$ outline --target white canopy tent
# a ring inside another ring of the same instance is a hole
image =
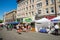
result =
[[[52,22],[46,18],[41,18],[43,19],[37,20],[35,22],[39,23],[48,22]]]
[[[54,23],[60,23],[60,16],[58,16],[52,19],[50,20]]]
[[[35,23],[35,29],[37,33],[39,31],[41,27],[48,27],[53,26],[53,23],[49,20],[47,18],[43,18],[39,20],[36,20]]]

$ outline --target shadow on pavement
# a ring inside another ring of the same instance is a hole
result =
[[[57,35],[54,33],[52,33],[52,35],[59,36],[60,36],[60,33]]]
[[[0,40],[3,40],[3,38],[0,38]]]

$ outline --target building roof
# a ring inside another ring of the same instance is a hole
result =
[[[20,0],[17,0],[18,3]]]
[[[17,0],[17,3],[24,1],[25,0]]]
[[[13,12],[16,12],[16,10],[12,10],[10,11],[5,13],[4,15],[6,15]]]

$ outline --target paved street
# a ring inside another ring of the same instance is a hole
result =
[[[20,34],[16,33],[16,30],[10,31],[8,31],[5,29],[1,30],[0,31],[0,38],[3,38],[3,40],[60,40],[60,35],[58,36],[53,35],[49,34],[42,33],[30,32],[22,32],[22,34]]]

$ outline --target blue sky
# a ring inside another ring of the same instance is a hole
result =
[[[5,12],[8,12],[17,8],[17,5],[16,0],[0,0],[0,19],[3,19],[3,16]]]

